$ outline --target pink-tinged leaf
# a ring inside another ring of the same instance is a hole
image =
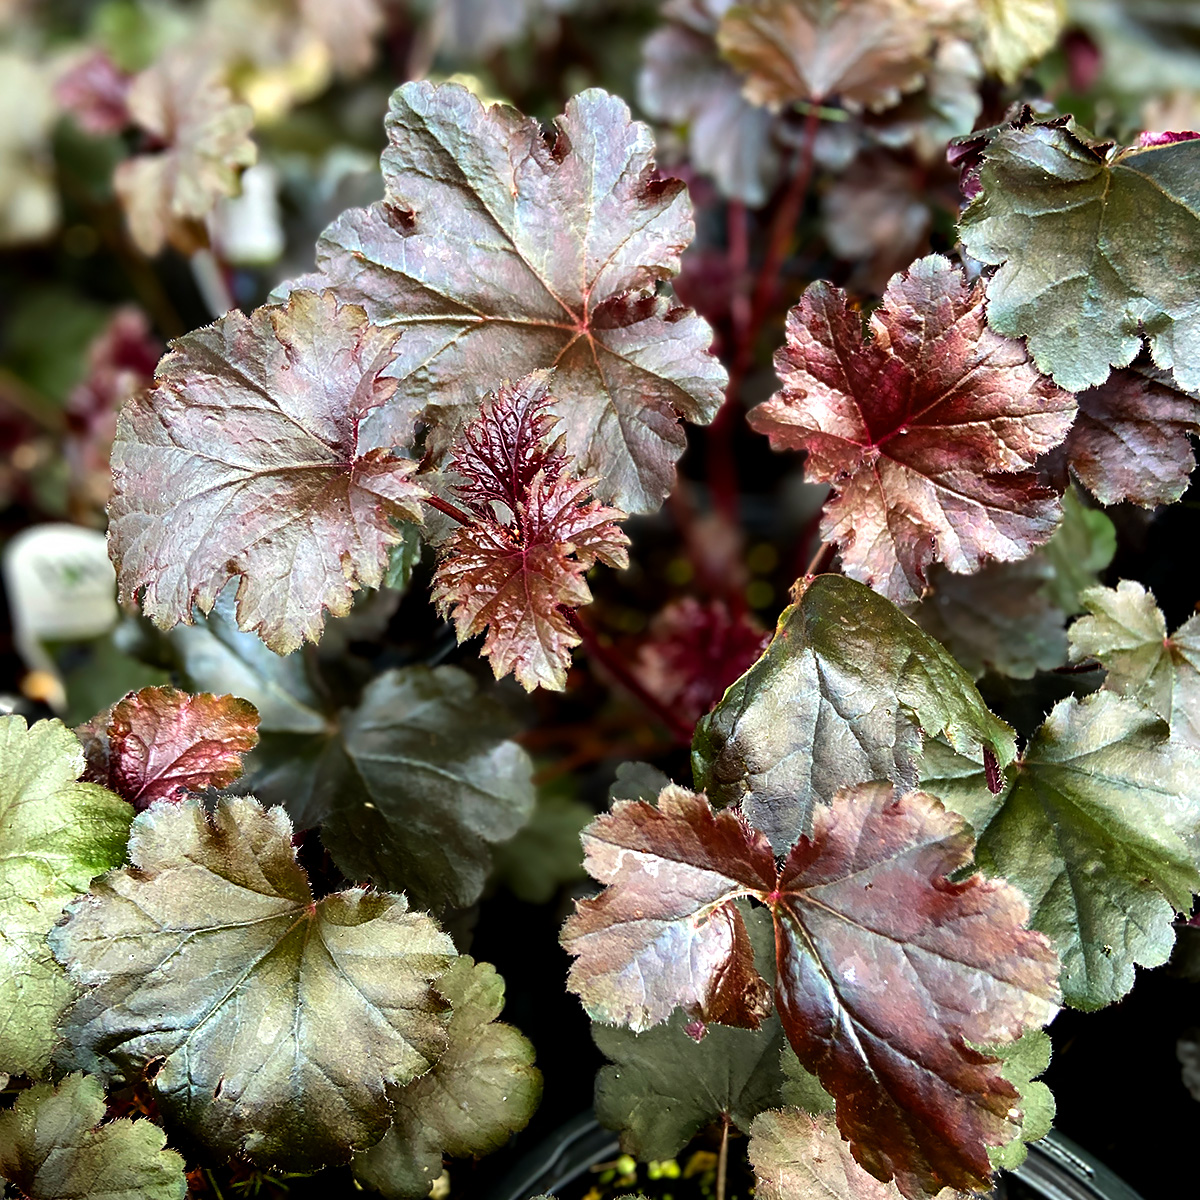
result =
[[[192,695],[170,687],[151,687],[132,693],[76,731],[83,742],[87,764],[86,779],[113,790],[140,811],[158,800],[177,801],[208,788],[224,789],[242,774],[242,757],[258,743],[258,713],[254,705],[243,699],[206,693]]]
[[[1200,400],[1168,385],[1169,374],[1151,369],[1147,373],[1134,369],[1115,370],[1106,383],[1078,394],[1079,414],[1064,447],[1071,469],[1078,478],[1105,506],[1128,501],[1147,507],[1174,502],[1185,492],[1195,461],[1188,434],[1200,432]]]
[[[861,320],[843,292],[824,283],[813,284],[787,318],[787,343],[775,356],[783,389],[748,415],[752,427],[770,437],[774,447],[807,451],[806,476],[835,486],[822,521],[822,537],[840,546],[844,571],[898,603],[910,603],[924,594],[928,566],[939,561],[957,573],[973,573],[989,560],[1018,561],[1051,537],[1061,513],[1060,499],[1032,470],[1038,457],[1064,440],[1075,413],[1075,399],[1036,371],[1021,342],[1000,337],[985,327],[983,288],[969,288],[961,271],[940,256],[929,256],[893,278],[863,340]]]
[[[132,121],[128,105],[128,94],[132,77],[118,68],[104,50],[95,50],[83,56],[60,75],[55,85],[55,97],[60,107],[72,116],[82,130],[95,135],[116,134],[126,128]]]
[[[163,148],[120,163],[112,181],[127,215],[131,236],[143,254],[156,255],[168,243],[187,254],[208,243],[203,221],[221,197],[235,194],[241,169],[255,163],[257,149],[248,136],[254,120],[250,107],[236,103],[209,57],[186,46],[174,48],[134,79],[126,95],[132,119]]]
[[[248,317],[237,311],[178,340],[157,369],[157,385],[124,408],[113,453],[114,493],[110,509],[109,543],[124,600],[133,601],[141,591],[143,612],[163,628],[192,620],[193,605],[208,613],[228,580],[240,576],[236,616],[241,629],[257,632],[272,650],[284,654],[321,635],[325,609],[344,617],[356,586],[378,587],[387,568],[389,548],[403,539],[395,520],[420,520],[424,489],[408,478],[416,464],[387,452],[360,448],[359,427],[367,412],[389,399],[397,382],[384,374],[394,358],[397,330],[372,326],[359,306],[338,306],[333,293],[296,292],[285,306],[261,307]]]
[[[730,811],[714,813],[705,798],[671,784],[660,793],[657,807],[642,801],[619,801],[584,831],[585,866],[595,879],[610,886],[595,899],[582,900],[562,931],[562,945],[577,958],[567,981],[594,1020],[643,1030],[666,1020],[678,1006],[695,1022],[719,1022],[756,1029],[769,1008],[769,989],[754,970],[753,952],[744,922],[732,901],[736,896],[769,892],[777,872],[768,840]]]
[[[1193,131],[1173,132],[1169,131],[1161,132],[1152,132],[1148,131],[1140,134],[1138,140],[1138,147],[1144,148],[1167,145],[1200,138],[1200,133]]]
[[[700,601],[690,596],[669,604],[652,621],[646,641],[640,646],[634,670],[645,687],[667,707],[678,713],[684,723],[691,727],[719,701],[728,687],[750,667],[768,645],[771,637],[747,612],[734,617],[723,600]]]
[[[487,630],[482,653],[489,658],[497,679],[511,672],[528,691],[538,686],[562,690],[572,648],[580,642],[564,612],[592,601],[584,573],[598,560],[612,567],[626,567],[628,540],[615,523],[626,515],[591,498],[594,481],[569,478],[562,437],[547,446],[548,435],[558,421],[550,412],[547,372],[535,372],[514,384],[506,384],[486,400],[481,415],[465,430],[451,465],[464,480],[455,493],[476,520],[456,528],[440,548],[440,561],[433,579],[433,595],[441,613],[453,617],[460,642]]]
[[[775,903],[778,962],[776,1003],[789,1039],[803,1067],[815,1073],[837,1103],[837,1124],[859,1162],[881,1181],[894,1178],[904,1195],[916,1198],[944,1187],[983,1188],[990,1177],[989,1149],[1011,1138],[1010,1113],[1020,1094],[1002,1075],[1000,1061],[969,1046],[1014,1041],[1027,1028],[1045,1024],[1055,1012],[1059,963],[1047,938],[1025,928],[1029,904],[1015,887],[977,874],[955,883],[947,877],[971,860],[973,844],[968,825],[933,798],[917,792],[895,797],[890,784],[867,784],[839,793],[831,807],[815,809],[813,837],[799,840],[781,869]]]
[[[422,408],[431,423],[428,447],[440,460],[477,413],[479,396],[499,382],[552,366],[567,450],[585,474],[598,476],[598,497],[630,511],[654,511],[673,484],[674,466],[686,443],[679,419],[710,422],[722,399],[727,373],[709,352],[712,329],[692,312],[676,304],[661,285],[679,272],[680,255],[694,235],[691,207],[684,182],[656,177],[650,129],[632,119],[624,101],[593,88],[571,98],[549,141],[539,123],[503,106],[487,107],[458,84],[413,82],[396,89],[386,123],[389,144],[381,159],[387,194],[381,203],[343,213],[318,243],[318,274],[299,280],[300,286],[333,286],[342,298],[363,304],[372,318],[406,331],[392,373],[402,382],[395,401],[371,421],[377,445],[404,445]]]

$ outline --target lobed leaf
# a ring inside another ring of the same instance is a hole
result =
[[[727,373],[709,352],[710,326],[656,288],[679,272],[680,255],[694,233],[685,184],[653,177],[651,134],[618,99],[594,88],[571,98],[548,143],[538,123],[500,106],[487,109],[461,85],[413,82],[396,89],[386,123],[389,142],[381,161],[387,190],[383,202],[345,213],[321,236],[317,274],[298,281],[300,286],[335,287],[341,297],[362,303],[371,317],[405,333],[390,373],[400,383],[397,397],[372,423],[376,445],[404,444],[423,405],[431,425],[430,448],[441,457],[478,409],[478,397],[501,381],[552,366],[567,451],[585,473],[599,477],[599,498],[631,512],[654,511],[672,485],[674,465],[685,445],[678,417],[707,423],[720,403]]]
[[[442,1172],[443,1153],[456,1157],[481,1156],[496,1150],[528,1123],[542,1095],[542,1076],[533,1063],[533,1047],[515,1028],[497,1021],[504,1003],[504,982],[492,966],[461,955],[437,983],[437,989],[452,1005],[445,1051],[430,1071],[391,1093],[395,1113],[392,1127],[376,1145],[353,1158],[354,1177],[390,1200],[420,1200]]]
[[[405,897],[353,888],[315,901],[292,844],[292,827],[282,809],[264,809],[252,798],[222,799],[210,816],[197,800],[155,805],[136,818],[129,843],[130,867],[109,873],[71,907],[66,920],[51,933],[51,948],[84,992],[65,1020],[63,1062],[110,1078],[147,1079],[165,1116],[180,1123],[212,1153],[244,1156],[258,1166],[307,1171],[340,1160],[378,1140],[392,1120],[387,1092],[425,1072],[446,1049],[446,1006],[432,986],[455,958],[453,944],[428,915],[409,911]]]
[[[433,596],[441,614],[453,617],[459,642],[486,631],[482,653],[489,658],[497,679],[512,672],[524,688],[564,689],[571,648],[581,642],[564,612],[591,602],[591,594],[583,575],[598,560],[616,568],[628,565],[627,538],[614,523],[626,515],[590,498],[595,481],[569,478],[561,438],[547,446],[548,434],[557,421],[549,412],[548,374],[536,371],[515,384],[506,384],[486,399],[480,416],[465,429],[450,466],[465,481],[454,490],[476,519],[456,527],[440,547],[440,560],[433,578]]]
[[[77,781],[86,766],[76,737],[57,720],[41,721],[28,728],[20,715],[0,716],[0,1073],[42,1076],[50,1065],[52,1051],[59,1038],[55,1027],[76,994],[46,945],[46,937],[68,902],[87,889],[93,877],[121,863],[133,810],[127,803],[95,784]]]
[[[1084,610],[1079,597],[1083,591],[1097,584],[1099,575],[1111,563],[1116,551],[1116,531],[1111,519],[1102,511],[1086,506],[1075,486],[1069,485],[1063,495],[1063,521],[1049,542],[1038,552],[1052,567],[1053,573],[1047,584],[1047,591],[1056,606],[1070,616]]]
[[[810,829],[813,812],[846,785],[888,778],[902,789],[916,787],[922,731],[932,738],[944,732],[954,746],[988,748],[1002,767],[1016,755],[1012,731],[988,710],[967,674],[941,646],[889,602],[860,583],[838,576],[819,576],[797,593],[795,604],[781,615],[775,637],[759,661],[729,689],[721,703],[696,728],[692,758],[695,780],[718,805],[736,804],[753,826],[764,831],[779,855]]]
[[[0,1178],[16,1186],[27,1200],[64,1200],[75,1197],[92,1197],[98,1200],[184,1200],[188,1191],[182,1156],[166,1147],[166,1135],[153,1121],[121,1119],[105,1122],[106,1106],[103,1086],[97,1078],[71,1073],[57,1086],[48,1083],[36,1084],[18,1095],[14,1107],[0,1114]]]
[[[142,590],[142,609],[162,628],[193,619],[193,605],[208,613],[228,580],[238,577],[238,626],[258,633],[272,649],[284,654],[321,635],[325,609],[345,616],[356,586],[378,587],[388,566],[388,549],[404,538],[392,519],[420,520],[424,488],[408,479],[416,464],[361,444],[360,425],[370,410],[387,401],[397,383],[383,374],[394,359],[397,332],[370,325],[361,307],[338,304],[333,293],[296,292],[284,306],[259,308],[248,318],[235,309],[217,322],[180,338],[156,371],[157,386],[124,408],[113,453],[114,487],[108,536],[122,595],[129,602]]]
[[[1135,965],[1155,966],[1167,961],[1174,941],[1173,915],[1189,911],[1200,882],[1200,760],[1195,749],[1149,710],[1109,692],[1098,692],[1079,701],[1071,697],[1059,703],[1030,741],[1011,780],[997,796],[985,786],[983,765],[930,743],[922,773],[922,785],[971,822],[978,839],[977,860],[984,869],[1003,874],[1030,898],[1032,927],[1050,936],[1063,962],[1062,991],[1067,1003],[1090,1011],[1117,1000],[1133,986]]]
[[[189,694],[170,687],[151,687],[132,693],[78,730],[87,761],[86,780],[105,786],[141,811],[157,800],[180,800],[191,792],[226,788],[242,774],[242,755],[252,750],[258,741],[258,713],[252,704],[231,695]]]
[[[905,274],[894,276],[870,322],[871,340],[863,341],[860,315],[849,307],[845,293],[822,282],[811,285],[787,319],[787,343],[774,360],[783,390],[748,414],[751,427],[770,436],[773,447],[807,451],[805,477],[835,487],[821,523],[821,535],[841,548],[844,571],[898,603],[913,602],[924,594],[928,567],[938,561],[958,573],[974,573],[989,559],[1013,562],[1049,539],[1062,512],[1058,500],[1033,471],[1038,457],[1064,440],[1075,413],[1075,399],[1038,374],[1020,343],[998,337],[985,327],[983,288],[969,288],[961,271],[936,254],[917,261]]]
[[[993,1167],[1013,1170],[1026,1160],[1028,1143],[1040,1139],[1050,1132],[1056,1111],[1055,1100],[1047,1085],[1036,1079],[1049,1068],[1052,1051],[1049,1035],[1044,1030],[1030,1030],[1014,1042],[998,1047],[984,1047],[985,1052],[994,1053],[1003,1061],[1002,1074],[1020,1093],[1019,1119],[1012,1122],[1014,1129],[1012,1140],[989,1151]]]
[[[1111,368],[1132,363],[1147,336],[1155,363],[1173,371],[1181,388],[1200,390],[1200,271],[1193,250],[1200,233],[1200,144],[1190,140],[1152,147],[1115,150],[1110,143],[1096,141],[1066,117],[1040,121],[1027,109],[990,139],[979,175],[982,190],[963,213],[959,234],[969,255],[999,268],[988,283],[988,322],[998,333],[1025,338],[1034,361],[1064,387],[1075,391],[1104,384]]]
[[[1093,656],[1106,668],[1105,688],[1143,703],[1170,724],[1174,736],[1200,749],[1200,616],[1193,616],[1168,637],[1165,620],[1151,595],[1136,581],[1121,580],[1116,589],[1094,587],[1080,594],[1088,615],[1075,622],[1069,630],[1071,659],[1077,662]]]

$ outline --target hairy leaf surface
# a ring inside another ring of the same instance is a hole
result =
[[[106,1106],[103,1086],[97,1078],[72,1073],[57,1086],[39,1083],[19,1094],[13,1108],[0,1114],[0,1178],[16,1186],[27,1200],[70,1200],[87,1197],[97,1200],[183,1200],[188,1191],[182,1156],[165,1146],[166,1134],[150,1120],[119,1119],[105,1123]]]
[[[964,212],[959,232],[969,255],[999,268],[988,283],[988,322],[1000,334],[1025,337],[1035,362],[1065,388],[1077,390],[1104,384],[1111,367],[1127,366],[1140,351],[1145,333],[1158,366],[1174,370],[1181,388],[1200,390],[1200,264],[1193,250],[1200,235],[1200,143],[1193,141],[1114,151],[1110,143],[1097,142],[1066,118],[1035,120],[1027,110],[990,140],[979,176],[982,191]]]
[[[961,271],[939,256],[928,256],[891,280],[880,307],[870,318],[870,339],[864,343],[860,315],[849,307],[846,294],[822,282],[811,285],[787,319],[787,341],[774,360],[783,390],[748,414],[751,426],[770,437],[774,449],[806,450],[805,477],[835,486],[822,520],[821,535],[841,547],[844,570],[897,603],[913,602],[924,593],[928,566],[939,561],[957,573],[974,573],[988,560],[1020,560],[1051,536],[1062,510],[1057,497],[1032,470],[1038,457],[1064,440],[1075,413],[1075,400],[1037,372],[1020,342],[1000,338],[985,327],[983,287],[969,288]]]
[[[456,1157],[481,1156],[499,1149],[514,1132],[523,1128],[534,1113],[542,1092],[542,1076],[533,1063],[533,1047],[517,1029],[497,1021],[504,1004],[504,981],[491,965],[462,955],[437,982],[438,992],[450,1001],[453,1009],[447,1031],[447,1049],[430,1071],[391,1093],[395,1113],[393,1125],[378,1144],[353,1159],[354,1176],[390,1200],[420,1200],[442,1172],[443,1153]]]
[[[970,1047],[1011,1041],[1048,1021],[1055,1011],[1058,960],[1045,936],[1024,928],[1029,906],[1014,886],[976,874],[953,884],[948,878],[970,861],[974,842],[964,821],[921,792],[896,796],[890,784],[875,783],[844,790],[814,813],[812,837],[798,840],[777,873],[762,836],[729,813],[712,814],[703,798],[673,787],[663,792],[657,809],[643,802],[620,802],[585,835],[589,871],[608,887],[594,900],[582,901],[564,930],[563,945],[578,958],[568,981],[596,1020],[624,1020],[637,1030],[664,1018],[674,1003],[694,1012],[695,1001],[735,975],[753,980],[753,969],[726,930],[733,899],[749,895],[769,906],[775,921],[777,964],[774,997],[783,1028],[803,1067],[814,1072],[836,1102],[838,1127],[867,1171],[914,1198],[945,1187],[982,1188],[990,1174],[989,1148],[1009,1142],[1017,1089],[1003,1076],[999,1058]]]
[[[258,713],[251,703],[230,695],[218,696],[207,693],[192,695],[170,687],[151,687],[131,694],[78,730],[88,764],[86,778],[110,789],[141,811],[158,799],[179,800],[191,792],[225,788],[242,774],[242,756],[257,745]]]
[[[840,576],[819,576],[799,593],[795,604],[781,615],[775,637],[760,660],[732,686],[711,714],[699,723],[693,745],[693,773],[716,805],[736,804],[755,828],[765,831],[778,855],[785,853],[799,835],[809,832],[814,808],[829,803],[841,787],[876,779],[890,779],[903,789],[916,787],[922,731],[932,737],[944,732],[952,744],[977,751],[986,744],[1002,767],[1016,754],[1011,730],[988,710],[968,676],[939,643],[868,587]]]
[[[107,874],[70,908],[67,921],[52,932],[51,947],[84,991],[67,1018],[65,1060],[110,1079],[148,1077],[162,1110],[216,1154],[244,1155],[257,1165],[309,1171],[376,1142],[392,1120],[386,1091],[425,1072],[446,1049],[446,1006],[432,986],[455,958],[453,944],[428,915],[409,911],[405,897],[353,888],[315,901],[292,844],[292,827],[282,809],[264,809],[252,798],[223,799],[210,817],[197,800],[153,806],[136,818],[130,840],[130,867]]]
[[[1088,613],[1073,624],[1069,632],[1072,661],[1095,657],[1107,670],[1105,688],[1140,701],[1169,723],[1174,734],[1200,749],[1200,616],[1193,616],[1168,637],[1165,620],[1152,595],[1135,581],[1121,580],[1116,589],[1095,587],[1082,593],[1081,600]]]
[[[1048,1086],[1036,1079],[1047,1070],[1051,1061],[1052,1045],[1048,1034],[1042,1030],[1030,1030],[1016,1041],[1002,1047],[985,1047],[985,1052],[996,1053],[1003,1061],[1002,1074],[1020,1093],[1019,1120],[1012,1122],[1014,1130],[1012,1140],[989,1151],[993,1166],[1007,1170],[1014,1169],[1026,1160],[1028,1143],[1044,1137],[1051,1129],[1056,1111],[1055,1100]]]
[[[535,369],[552,367],[568,451],[584,473],[599,477],[600,498],[631,512],[654,511],[670,487],[685,439],[678,418],[709,422],[722,398],[726,372],[708,352],[711,331],[707,323],[654,289],[679,272],[680,254],[694,235],[685,184],[653,178],[652,137],[621,100],[593,88],[570,99],[549,143],[537,122],[498,106],[487,109],[459,84],[406,83],[393,94],[386,124],[389,144],[381,159],[387,196],[371,208],[346,211],[323,235],[318,245],[318,274],[299,281],[301,286],[333,286],[342,298],[363,304],[373,319],[405,331],[391,373],[399,382],[399,394],[372,423],[377,445],[405,444],[417,412],[427,405],[433,451],[443,454],[477,410],[478,397],[504,379],[517,379]]]
[[[391,396],[397,381],[382,374],[394,359],[397,330],[373,327],[360,307],[339,304],[332,293],[296,292],[284,306],[258,308],[249,318],[235,310],[216,323],[182,337],[156,371],[157,386],[124,408],[113,457],[114,481],[109,537],[123,598],[132,601],[143,588],[142,610],[163,628],[193,619],[193,605],[208,613],[228,580],[240,577],[236,610],[240,628],[257,632],[271,648],[284,654],[321,635],[325,609],[345,616],[357,585],[377,587],[387,569],[389,548],[403,538],[392,519],[421,520],[422,487],[408,479],[416,464],[360,445],[360,424],[368,412]]]
[[[921,785],[971,821],[978,837],[977,860],[984,869],[1002,874],[1030,897],[1032,926],[1050,936],[1063,961],[1062,989],[1067,1004],[1091,1010],[1120,999],[1134,983],[1134,965],[1155,966],[1166,961],[1174,942],[1173,915],[1190,910],[1193,893],[1200,890],[1200,757],[1180,736],[1171,737],[1166,723],[1140,705],[1103,690],[1080,701],[1070,697],[1057,705],[1029,743],[1004,791],[994,796],[985,785],[983,765],[930,743]]]
[[[86,766],[76,737],[58,721],[41,721],[28,728],[23,717],[0,716],[0,1073],[41,1076],[49,1066],[57,1036],[55,1025],[76,994],[46,945],[46,936],[69,900],[86,890],[93,877],[121,862],[133,811],[127,803],[95,784],[76,782]]]
[[[466,428],[452,460],[452,469],[465,481],[454,490],[476,520],[457,526],[440,547],[440,560],[433,579],[433,596],[442,614],[453,617],[460,642],[487,630],[483,648],[498,679],[511,672],[527,691],[539,686],[562,691],[572,648],[580,641],[563,612],[592,602],[584,575],[597,560],[613,567],[628,566],[627,539],[615,523],[626,515],[591,498],[597,480],[570,478],[562,438],[547,444],[554,424],[546,372],[534,372],[515,384],[504,385],[485,400],[482,414]]]

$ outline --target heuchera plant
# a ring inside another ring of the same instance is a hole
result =
[[[80,726],[0,716],[0,1073],[22,1084],[0,1119],[0,1174],[26,1197],[79,1196],[98,1177],[114,1198],[202,1195],[204,1170],[231,1163],[252,1184],[347,1164],[359,1188],[415,1200],[529,1123],[543,1088],[530,1041],[501,1017],[505,981],[466,953],[472,911],[498,876],[533,901],[579,886],[560,941],[602,1055],[596,1111],[641,1161],[668,1159],[712,1122],[720,1128],[719,1200],[732,1131],[749,1135],[748,1159],[768,1200],[919,1200],[983,1192],[1051,1126],[1046,1027],[1063,1004],[1090,1011],[1122,999],[1141,968],[1164,964],[1200,887],[1200,633],[1195,616],[1174,632],[1140,583],[1099,584],[1116,542],[1103,506],[1172,504],[1187,488],[1200,421],[1200,140],[1169,131],[1124,145],[1039,102],[1030,70],[1060,39],[1064,7],[1054,0],[912,3],[907,0],[668,0],[644,47],[640,99],[689,183],[655,162],[655,136],[620,97],[589,87],[548,127],[457,82],[404,82],[387,109],[381,200],[342,212],[319,238],[314,271],[279,286],[266,304],[176,336],[147,382],[108,332],[71,435],[93,457],[119,402],[106,528],[122,604],[143,617],[139,646],[176,684],[135,689]],[[142,131],[113,179],[138,252],[205,247],[208,214],[255,156],[252,112],[231,88],[239,77],[174,45],[134,77],[101,53],[76,61],[58,87],[89,132]],[[552,713],[590,687],[641,704],[656,765],[623,765],[600,814],[545,790],[593,753],[554,764],[511,686],[488,681],[477,657]],[[745,604],[753,554],[739,508],[738,453],[759,434],[823,491],[797,547],[790,601],[770,637]],[[697,590],[662,604],[634,652],[584,610],[669,527]],[[941,182],[870,195],[876,212],[907,204],[903,219],[828,213],[813,254],[793,240],[814,183],[876,155]],[[371,599],[425,589],[444,626],[414,652],[338,673],[328,665],[372,631]],[[365,64],[385,10],[359,0],[336,31],[311,3],[290,5],[292,31],[328,47],[330,72]],[[1021,739],[975,684],[1059,670],[1060,690]],[[449,47],[511,37],[450,4],[437,31]],[[703,424],[707,491],[676,484],[676,463]],[[861,272],[837,263],[849,221]],[[871,287],[899,244],[903,269]],[[757,386],[771,352],[779,388]],[[701,246],[689,188],[705,201]],[[150,332],[125,312],[126,339]]]

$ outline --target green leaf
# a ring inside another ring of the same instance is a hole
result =
[[[997,1056],[1003,1063],[1001,1074],[1020,1091],[1020,1121],[1014,1123],[1015,1132],[1012,1140],[1002,1146],[989,1148],[989,1156],[995,1168],[1013,1170],[1026,1160],[1028,1143],[1044,1137],[1051,1129],[1056,1110],[1054,1098],[1048,1086],[1035,1080],[1049,1068],[1052,1050],[1050,1038],[1043,1030],[1029,1030],[1016,1041],[1002,1045],[982,1047],[983,1052]]]
[[[20,1094],[13,1109],[0,1114],[0,1175],[31,1200],[61,1200],[86,1196],[96,1200],[184,1200],[187,1190],[183,1157],[165,1147],[166,1135],[153,1121],[120,1119],[104,1123],[106,1105],[101,1081],[81,1074],[71,1074],[58,1087],[39,1083]]]
[[[389,553],[389,564],[383,580],[383,586],[399,591],[405,590],[408,586],[413,571],[421,558],[423,544],[420,527],[410,522],[402,522],[399,527],[402,536],[400,541],[392,547]]]
[[[1107,670],[1104,688],[1142,702],[1169,723],[1175,733],[1200,749],[1200,616],[1192,616],[1168,638],[1165,620],[1152,595],[1136,582],[1122,579],[1116,589],[1094,588],[1082,593],[1081,599],[1089,614],[1074,623],[1069,632],[1072,661],[1095,657]]]
[[[531,818],[535,801],[531,762],[526,751],[510,739],[519,725],[503,704],[480,690],[469,674],[450,665],[432,669],[414,666],[385,673],[368,686],[358,707],[340,715],[340,747],[334,755],[336,777],[330,780],[331,810],[322,827],[322,841],[346,876],[404,891],[417,902],[430,907],[470,905],[479,897],[491,867],[491,846],[512,837]]]
[[[689,1018],[680,1008],[666,1022],[638,1033],[623,1027],[593,1023],[592,1033],[596,1046],[611,1061],[596,1076],[595,1109],[599,1123],[620,1132],[622,1150],[643,1162],[673,1158],[704,1125],[726,1118],[745,1133],[757,1114],[781,1103],[785,1079],[781,1058],[786,1043],[778,1015],[773,1012],[755,1030],[715,1024],[706,1025],[698,1042],[689,1032]],[[753,946],[756,969],[770,982],[775,974],[772,920],[763,909],[750,910],[744,902],[739,904]]]
[[[391,1094],[395,1108],[394,1124],[379,1143],[353,1160],[355,1177],[391,1200],[425,1197],[442,1170],[443,1154],[460,1157],[484,1155],[501,1148],[514,1132],[524,1128],[535,1111],[542,1093],[542,1076],[533,1064],[534,1048],[517,1029],[497,1021],[504,1004],[504,981],[491,965],[462,956],[437,983],[437,988],[453,1005],[446,1050],[432,1070]]]
[[[355,888],[315,900],[292,844],[292,828],[282,809],[264,809],[252,798],[222,799],[210,816],[196,800],[153,806],[134,820],[129,846],[131,866],[106,875],[69,909],[68,918],[51,932],[51,949],[85,991],[66,1018],[64,1063],[114,1079],[147,1078],[166,1117],[182,1124],[213,1154],[245,1156],[258,1166],[310,1171],[347,1158],[380,1138],[392,1120],[387,1091],[427,1071],[446,1048],[446,1007],[432,986],[455,958],[453,943],[428,915],[409,911],[405,897]]]
[[[133,808],[100,786],[77,782],[85,767],[79,740],[57,720],[41,721],[28,728],[22,716],[0,716],[0,1073],[40,1075],[47,1069],[57,1037],[55,1026],[76,993],[51,954],[45,939],[68,901],[87,889],[92,878],[122,861]]]
[[[969,820],[977,832],[976,860],[985,871],[1002,875],[1028,895],[1032,912],[1030,926],[1050,936],[1063,962],[1061,986],[1067,1004],[1093,1010],[1119,999],[1134,983],[1134,965],[1155,966],[1167,961],[1174,941],[1173,916],[1191,909],[1193,893],[1200,889],[1200,755],[1146,708],[1103,690],[1080,701],[1070,697],[1057,705],[1029,743],[1012,778],[999,796],[987,789],[982,765],[931,741],[921,771],[922,787]]]
[[[511,839],[495,846],[492,853],[494,875],[522,901],[534,904],[549,903],[561,885],[585,878],[580,833],[595,814],[591,807],[569,794],[556,791],[539,795],[531,820]]]
[[[1066,22],[1066,0],[981,0],[979,7],[982,26],[981,53],[985,66],[1008,84],[1016,83],[1026,71],[1054,46]]]
[[[1037,121],[1027,111],[1012,124],[1001,128],[986,150],[980,177],[982,191],[963,213],[960,231],[968,255],[999,268],[988,283],[988,321],[1001,334],[1025,337],[1034,360],[1063,387],[1075,391],[1104,383],[1111,367],[1127,366],[1140,351],[1145,333],[1158,366],[1171,369],[1184,390],[1200,389],[1200,260],[1194,250],[1200,235],[1200,143],[1193,141],[1113,152],[1111,144],[1097,142],[1067,118]]]
[[[888,779],[905,789],[915,788],[922,730],[931,737],[944,733],[954,747],[979,752],[985,744],[1003,768],[1016,754],[1012,731],[987,709],[967,674],[938,643],[871,588],[844,577],[828,575],[815,578],[782,615],[774,639],[760,660],[728,690],[720,704],[699,723],[693,745],[693,768],[697,783],[716,805],[740,804],[746,819],[767,834],[779,854],[810,828],[814,804],[829,803],[839,788],[861,782]]]
[[[1055,605],[1070,616],[1083,610],[1079,594],[1086,588],[1095,586],[1098,575],[1112,562],[1116,549],[1116,532],[1112,522],[1104,512],[1089,507],[1084,503],[1075,487],[1071,485],[1063,495],[1063,521],[1048,544],[1039,551],[1052,565],[1055,574],[1046,586]]]
[[[620,763],[616,770],[616,777],[609,789],[608,796],[610,803],[619,800],[643,800],[651,804],[656,803],[658,797],[663,788],[671,784],[670,778],[658,768],[648,763],[637,761]]]

